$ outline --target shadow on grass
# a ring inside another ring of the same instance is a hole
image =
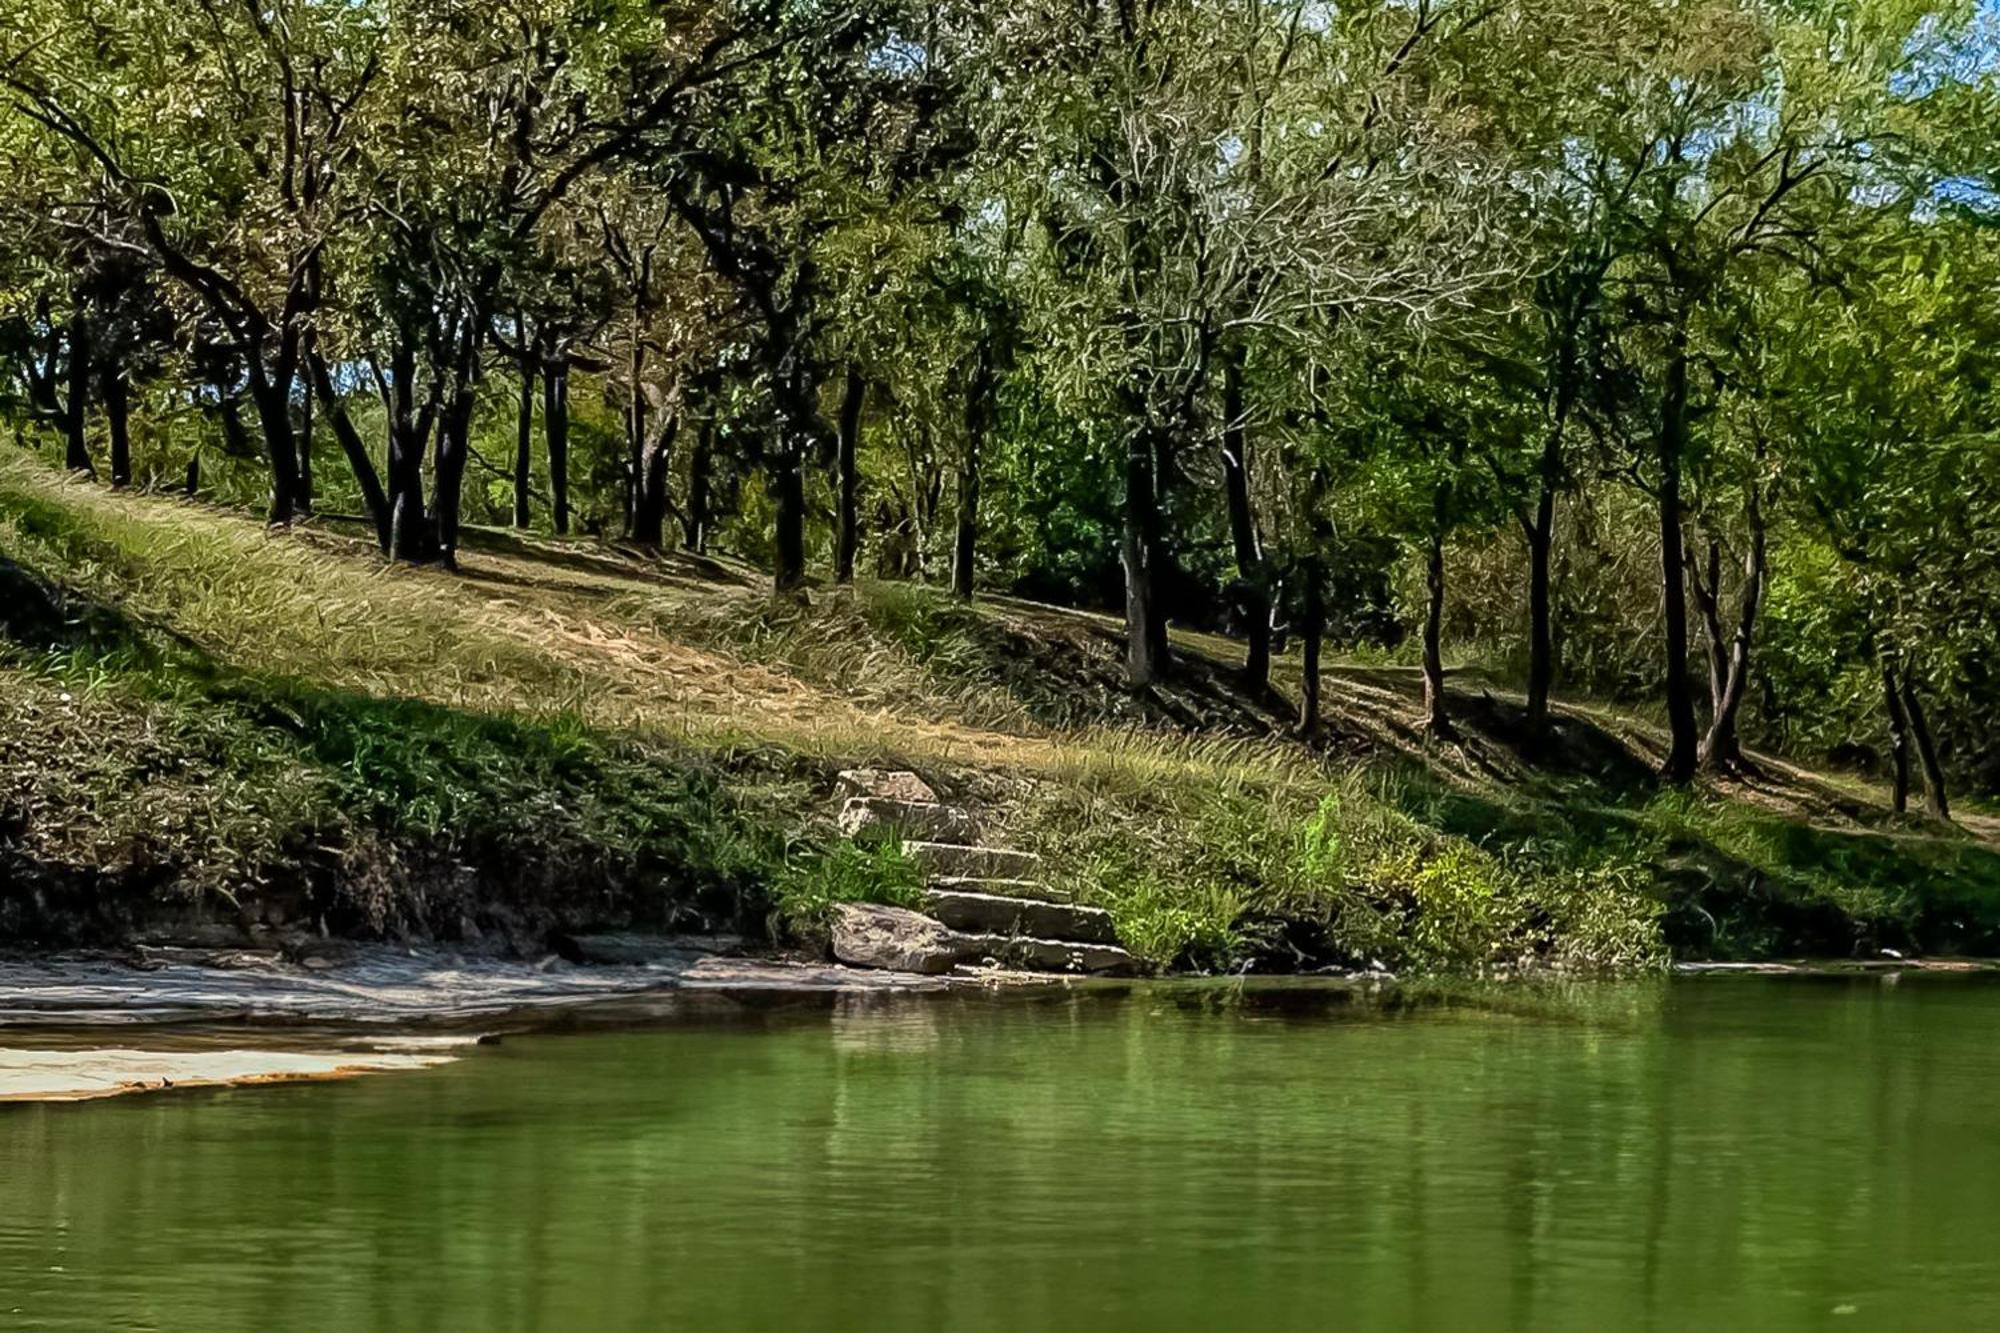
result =
[[[1504,793],[1445,786],[1420,767],[1406,766],[1385,787],[1392,800],[1411,818],[1486,846],[1533,868],[1629,871],[1649,880],[1663,907],[1663,928],[1668,945],[1679,958],[1750,959],[1778,956],[1875,957],[1884,949],[1927,954],[2000,954],[2000,849],[1968,838],[1862,828],[1826,828],[1723,801],[1584,779],[1540,782]]]
[[[248,918],[267,888],[303,901],[295,909],[343,933],[462,937],[494,930],[525,944],[548,929],[621,928],[759,931],[785,850],[782,833],[743,805],[712,762],[662,744],[589,730],[574,718],[525,719],[333,689],[238,669],[116,607],[78,596],[44,574],[0,555],[0,662],[76,676],[114,708],[145,716],[146,755],[102,755],[74,723],[15,738],[16,757],[36,772],[65,774],[99,807],[129,801],[140,770],[155,784],[189,783],[178,797],[199,837],[139,836],[141,845],[104,852],[79,839],[73,865],[9,856],[10,890],[18,903],[60,886],[64,934],[96,929],[68,889],[83,883],[128,906],[119,919],[145,916],[145,898],[176,916],[175,882],[234,865]],[[275,771],[306,777],[281,800],[250,785],[225,794],[185,774],[253,775]],[[63,810],[0,808],[0,828],[30,819],[63,821]],[[40,840],[61,846],[59,827]]]

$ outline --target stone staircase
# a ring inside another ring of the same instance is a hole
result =
[[[1134,959],[1119,944],[1110,915],[1101,909],[1077,905],[1041,881],[1041,858],[1026,851],[982,844],[976,819],[965,809],[939,802],[934,791],[913,773],[854,770],[839,775],[839,828],[844,835],[860,841],[895,837],[926,875],[925,912],[863,905],[845,906],[834,926],[834,952],[841,962],[940,973],[954,966],[987,964],[1037,971],[1102,974],[1129,971]]]

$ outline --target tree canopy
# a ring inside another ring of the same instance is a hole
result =
[[[873,573],[1119,611],[1135,689],[1175,670],[1170,625],[1243,638],[1245,688],[1269,697],[1273,655],[1301,645],[1300,731],[1318,733],[1317,664],[1326,643],[1409,651],[1424,665],[1430,729],[1451,737],[1447,655],[1524,689],[1523,745],[1546,744],[1554,693],[1655,696],[1668,726],[1667,778],[1745,764],[1743,741],[1863,757],[1948,815],[1948,784],[2000,785],[2000,14],[1969,0],[1397,0],[1338,6],[1319,0],[714,0],[353,0],[0,0],[0,406],[20,442],[106,480],[262,505],[275,525],[313,513],[363,519],[388,558],[457,568],[467,521],[730,552],[768,564],[778,594]]]

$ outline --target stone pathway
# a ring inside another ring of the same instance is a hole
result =
[[[935,792],[914,773],[854,770],[840,774],[839,830],[854,840],[900,838],[905,852],[923,869],[927,881],[924,912],[862,904],[843,906],[834,925],[835,956],[848,964],[936,974],[962,964],[986,964],[1048,972],[1100,974],[1130,972],[1135,960],[1119,943],[1111,916],[1100,908],[1077,905],[1041,881],[1041,859],[1031,852],[981,843],[976,817],[966,809],[939,802]]]

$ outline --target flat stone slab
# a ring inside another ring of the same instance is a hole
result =
[[[1007,966],[1049,972],[1104,974],[1130,972],[1137,961],[1124,949],[1113,945],[1077,943],[1028,937],[990,934],[968,934],[958,937],[963,959],[968,962],[988,958]]]
[[[1071,894],[1045,884],[1038,880],[968,876],[934,876],[928,881],[932,887],[939,890],[983,894],[1020,899],[1031,899],[1045,903],[1064,904],[1072,901]]]
[[[836,794],[841,798],[862,797],[876,797],[907,802],[936,803],[938,794],[914,772],[893,770],[855,769],[839,772],[836,781]]]
[[[850,965],[935,976],[949,971],[960,959],[961,949],[952,932],[935,919],[904,908],[873,904],[848,903],[837,905],[832,930],[832,946],[835,958]]]
[[[978,836],[977,824],[970,813],[959,807],[935,802],[915,802],[876,796],[855,796],[845,802],[838,816],[838,826],[842,835],[851,838],[882,838],[891,836],[948,843],[972,843]]]
[[[82,955],[0,960],[0,1036],[12,1028],[68,1028],[204,1020],[367,1023],[462,1022],[569,1008],[638,1001],[672,992],[875,992],[938,989],[950,984],[947,978],[762,958],[680,954],[642,965],[573,965],[553,955],[539,962],[464,957],[447,950],[362,946],[351,961],[328,967],[295,964],[269,953],[227,968],[190,960],[156,961],[140,967],[121,957]]]
[[[929,914],[952,929],[974,934],[1021,935],[1057,941],[1114,945],[1118,942],[1112,917],[1102,909],[1045,902],[1033,899],[931,888],[925,895]]]
[[[343,1051],[311,1052],[254,1049],[153,1051],[128,1049],[48,1050],[0,1048],[0,1102],[37,1101],[79,1101],[136,1093],[203,1087],[238,1086],[341,1079],[370,1074],[421,1069],[448,1062],[453,1057],[447,1054]]]
[[[906,841],[903,850],[931,877],[1029,879],[1038,876],[1041,862],[1037,855],[1020,850],[930,841]]]

